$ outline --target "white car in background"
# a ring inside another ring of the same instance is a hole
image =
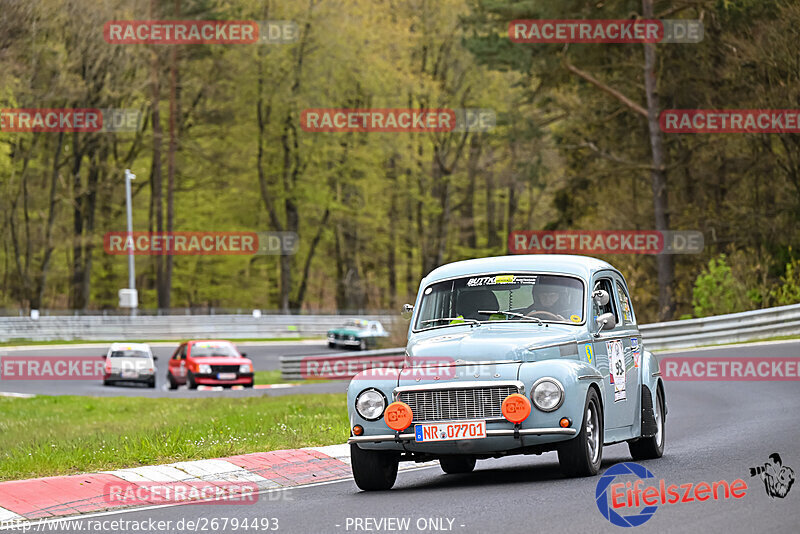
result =
[[[103,358],[105,359],[105,369],[103,381],[103,385],[110,385],[120,382],[135,382],[144,383],[151,388],[155,388],[156,372],[155,359],[148,344],[134,343],[113,343]]]

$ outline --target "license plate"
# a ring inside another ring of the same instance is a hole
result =
[[[233,380],[237,378],[237,377],[236,373],[218,373],[217,379],[222,380]]]
[[[138,378],[138,372],[134,370],[124,370],[122,371],[121,372],[121,377],[124,378]]]
[[[421,442],[444,441],[466,439],[477,439],[486,437],[486,423],[482,420],[469,421],[446,423],[424,424],[415,425],[415,442]]]

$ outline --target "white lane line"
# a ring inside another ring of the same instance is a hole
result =
[[[24,524],[26,528],[42,524],[46,524],[64,522],[71,520],[87,519],[111,515],[118,515],[135,512],[139,512],[157,509],[188,505],[195,505],[210,502],[224,501],[224,498],[210,498],[210,499],[141,507],[93,513],[68,516],[62,516],[58,518],[42,519],[33,521],[13,522],[7,526],[0,523],[0,530],[7,530],[9,529],[20,530],[20,524]],[[253,494],[257,495],[275,493],[290,490],[298,490],[344,482],[352,482],[353,478],[349,477],[343,479],[293,486],[262,490]],[[436,466],[417,466],[402,471],[407,472],[428,469]]]
[[[0,392],[0,397],[24,398],[33,398],[37,395],[33,394],[24,393],[8,392]]]
[[[25,518],[11,511],[4,508],[0,507],[0,525],[4,522],[16,522],[24,520]]]

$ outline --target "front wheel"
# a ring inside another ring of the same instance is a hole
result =
[[[656,433],[652,436],[640,438],[634,441],[629,441],[628,445],[631,456],[635,460],[639,460],[654,459],[662,457],[664,449],[665,439],[665,420],[663,406],[662,395],[657,391],[653,413],[656,425]]]
[[[578,435],[560,446],[558,450],[559,464],[564,475],[568,477],[582,477],[596,475],[601,465],[603,444],[603,419],[599,401],[595,390],[590,388],[586,400],[581,430]]]
[[[196,390],[198,386],[198,385],[195,381],[194,377],[192,373],[188,373],[187,380],[187,385],[188,389],[192,390]]]
[[[440,467],[446,474],[456,474],[469,473],[474,470],[476,463],[476,458],[468,456],[444,456],[439,458]]]
[[[351,467],[356,484],[361,490],[370,491],[388,490],[395,484],[399,463],[399,454],[391,451],[366,450],[359,448],[357,444],[351,444]]]

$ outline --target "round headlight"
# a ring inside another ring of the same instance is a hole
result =
[[[250,366],[250,364],[241,364],[239,370],[240,373],[248,373],[252,372],[252,370]]]
[[[556,380],[552,378],[541,378],[533,384],[531,396],[534,405],[541,411],[550,412],[556,410],[562,405],[564,398],[564,393],[563,386]]]
[[[357,396],[355,404],[356,410],[360,416],[366,420],[371,421],[377,420],[382,416],[386,406],[386,400],[383,394],[377,390],[373,389],[368,389],[363,391]]]
[[[200,364],[198,367],[198,372],[201,374],[208,374],[212,373],[211,366],[208,364]]]

